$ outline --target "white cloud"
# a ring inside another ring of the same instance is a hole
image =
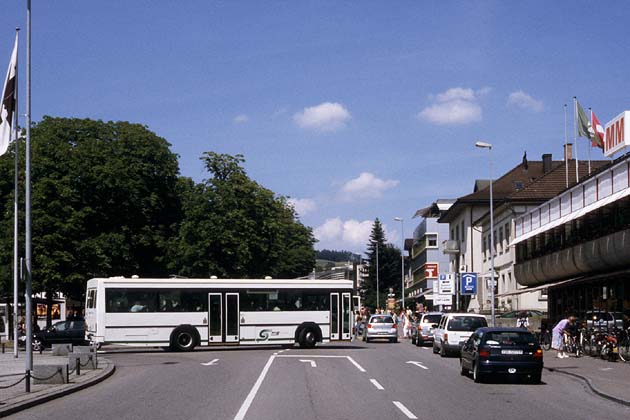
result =
[[[487,94],[491,91],[491,87],[484,87],[476,91],[470,88],[454,87],[456,88],[450,88],[444,92],[437,94],[435,98],[431,97],[436,103],[425,108],[418,114],[418,118],[440,125],[461,124],[465,124],[482,120],[482,109],[478,102],[479,98]]]
[[[314,236],[319,240],[319,245],[325,248],[342,249],[348,249],[357,252],[364,252],[367,243],[372,229],[373,221],[369,220],[360,221],[353,219],[342,221],[340,217],[328,219],[321,225],[314,229]]]
[[[521,90],[510,93],[508,99],[507,104],[535,112],[542,112],[544,108],[544,105],[542,101],[534,99],[534,98],[525,92]]]
[[[331,132],[343,128],[351,117],[349,111],[342,105],[337,103],[326,102],[315,106],[306,108],[302,111],[294,114],[293,119],[298,126],[305,129],[309,129],[322,132]]]
[[[248,122],[249,121],[249,117],[248,116],[244,114],[240,114],[235,117],[234,116],[233,123],[238,124],[243,124]]]
[[[340,192],[348,199],[365,198],[377,198],[381,197],[384,191],[395,187],[399,184],[399,180],[385,180],[377,178],[374,174],[367,172],[363,172],[356,178],[352,179],[344,184]]]
[[[314,211],[317,207],[315,202],[313,199],[303,198],[305,199],[290,198],[286,201],[291,205],[292,205],[295,210],[298,214],[298,215],[303,216]]]

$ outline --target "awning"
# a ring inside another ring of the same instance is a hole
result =
[[[504,297],[518,295],[526,293],[538,291],[552,287],[558,286],[567,283],[579,280],[584,277],[577,277],[553,283],[522,289],[518,289],[518,290],[505,293],[497,294],[496,297]]]
[[[520,236],[511,242],[509,246],[513,246],[523,241],[571,221],[584,216],[584,215],[625,197],[630,195],[630,188],[625,189],[614,193],[607,197],[592,203],[576,211],[557,219]]]

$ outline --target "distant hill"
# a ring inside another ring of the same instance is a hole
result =
[[[322,250],[316,250],[316,259],[337,262],[360,261],[360,254],[355,254],[349,251],[341,250],[332,250],[324,249]]]

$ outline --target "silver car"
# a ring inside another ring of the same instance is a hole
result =
[[[422,314],[419,320],[415,325],[415,327],[412,333],[412,344],[418,346],[422,346],[426,344],[432,344],[434,339],[434,329],[440,321],[442,314],[441,312],[431,312]]]
[[[397,326],[394,322],[393,318],[389,315],[372,315],[369,320],[364,330],[363,341],[369,342],[374,339],[387,339],[391,342],[398,342],[398,333]]]

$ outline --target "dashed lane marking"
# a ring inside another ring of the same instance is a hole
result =
[[[384,387],[375,379],[370,379],[370,382],[379,390],[384,390]]]
[[[211,366],[216,365],[214,364],[220,360],[218,359],[213,359],[212,361],[205,363],[201,363],[201,365],[206,366]]]
[[[393,404],[404,414],[410,419],[418,419],[415,415],[400,402],[398,401],[393,401]]]
[[[420,362],[414,361],[407,361],[406,364],[412,364],[417,366],[425,370],[428,370],[429,368],[425,366]]]

